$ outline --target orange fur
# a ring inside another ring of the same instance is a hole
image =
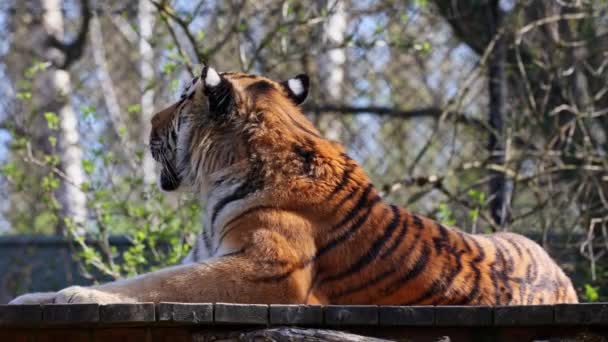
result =
[[[82,298],[102,302],[109,300],[270,303],[382,304],[549,304],[578,302],[571,281],[539,245],[518,234],[471,235],[383,202],[361,168],[347,156],[340,144],[324,139],[302,113],[283,85],[266,78],[239,73],[223,73],[222,77],[231,91],[232,110],[225,113],[210,113],[204,85],[185,99],[158,113],[152,121],[152,149],[164,170],[177,169],[174,179],[169,179],[170,187],[180,186],[200,194],[209,203],[204,237],[195,249],[192,263],[93,288],[68,288],[60,298],[77,293],[75,302]],[[182,128],[175,144],[188,153],[169,151],[165,139],[169,139],[181,117],[188,119],[189,134]]]

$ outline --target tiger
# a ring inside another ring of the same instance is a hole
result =
[[[475,235],[450,227],[386,202],[363,170],[346,152],[340,143],[324,138],[303,113],[302,105],[310,90],[310,78],[303,73],[285,81],[275,81],[267,77],[239,72],[219,72],[206,65],[199,76],[194,77],[176,102],[154,115],[151,122],[150,151],[159,168],[158,185],[165,192],[185,191],[197,194],[206,206],[202,231],[190,253],[182,264],[130,278],[88,287],[72,286],[57,292],[27,294],[14,299],[11,304],[38,303],[195,302],[227,302],[273,304],[454,305],[512,305],[577,303],[577,295],[570,279],[540,246],[524,236],[508,232]]]

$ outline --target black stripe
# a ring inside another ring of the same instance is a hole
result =
[[[535,284],[536,284],[540,272],[536,260],[535,256],[530,250],[527,246],[524,246],[524,250],[528,256],[528,262],[529,262],[526,273],[526,279],[525,283],[527,286],[527,290],[529,290],[528,296],[526,298],[526,303],[530,303],[533,301]],[[523,290],[522,292],[522,300],[521,304],[524,304],[523,297]]]
[[[333,239],[317,250],[316,254],[312,257],[303,260],[289,270],[280,274],[267,277],[261,277],[256,279],[257,281],[264,282],[278,282],[284,280],[296,271],[304,268],[308,266],[313,262],[335,248],[348,239],[360,229],[366,221],[375,205],[376,204],[381,201],[380,196],[375,196],[368,202],[368,207],[364,214],[357,218],[349,228],[349,229]]]
[[[457,229],[456,229],[454,230],[453,230],[460,238],[465,247],[465,249],[467,253],[471,253],[472,251],[472,250],[468,242],[467,241],[468,235],[465,235],[465,233]]]
[[[461,257],[463,252],[456,249],[454,245],[450,243],[449,237],[447,237],[447,231],[445,231],[446,235],[446,245],[442,247],[447,253],[453,257],[457,265],[454,268],[450,263],[444,266],[438,279],[435,279],[432,283],[429,289],[420,296],[404,305],[417,304],[431,298],[440,293],[443,293],[451,287],[455,279],[461,272],[463,268]],[[435,301],[433,304],[443,304],[444,297]],[[441,225],[437,225],[440,229],[440,234],[443,236],[445,228]],[[435,245],[436,249],[437,251],[437,245]],[[441,250],[438,251],[438,255]],[[449,259],[448,256],[445,257]]]
[[[434,244],[435,249],[437,254],[440,256],[443,249],[449,248],[450,242],[448,236],[448,232],[446,227],[441,224],[437,223],[436,224],[436,228],[438,228],[440,235],[439,237],[435,237],[432,239]]]
[[[457,305],[472,304],[480,292],[481,272],[477,264],[481,262],[485,259],[485,252],[484,250],[477,240],[473,237],[471,240],[475,246],[477,254],[477,256],[469,261],[470,266],[473,270],[474,273],[473,284],[470,291],[464,296],[460,302],[454,303]],[[461,233],[461,237],[465,243],[468,236]]]
[[[339,229],[347,223],[351,221],[362,209],[370,207],[369,195],[373,188],[373,186],[370,182],[367,186],[364,191],[359,198],[357,202],[347,215],[344,216],[342,220],[331,228],[331,231],[335,231]]]
[[[407,216],[403,219],[403,222],[401,226],[401,228],[397,236],[393,241],[391,246],[389,247],[380,255],[381,259],[384,259],[389,256],[392,255],[399,246],[405,237],[407,233],[408,229]]]
[[[318,258],[325,254],[336,247],[340,244],[348,239],[361,228],[368,218],[374,206],[381,200],[379,196],[375,196],[370,200],[365,202],[367,208],[365,212],[360,217],[356,219],[350,227],[344,232],[338,236],[332,239],[327,243],[320,248],[318,250],[315,256]]]
[[[350,164],[346,164],[340,181],[329,195],[325,200],[328,201],[332,200],[334,196],[343,190],[345,186],[349,183],[351,175],[358,165],[350,163],[351,159],[347,155],[343,154],[342,156],[345,160],[345,162],[349,162]],[[349,193],[352,194],[353,192]]]
[[[362,290],[370,288],[375,285],[386,279],[394,274],[398,271],[401,270],[405,261],[408,260],[411,255],[415,250],[414,246],[417,245],[420,238],[420,233],[417,233],[410,244],[402,249],[404,253],[397,257],[396,260],[392,263],[391,267],[383,272],[372,278],[366,282],[357,286],[351,287],[340,292],[333,293],[331,297],[335,300],[342,297],[358,292]]]
[[[431,287],[420,296],[412,301],[407,302],[401,305],[409,305],[418,304],[426,300],[431,298],[437,294],[442,293],[448,290],[451,286],[454,280],[457,276],[463,269],[461,261],[457,258],[457,264],[455,268],[451,268],[448,274],[444,276],[443,272],[439,279],[433,280]],[[441,299],[434,301],[433,305],[443,304]]]
[[[392,294],[402,288],[409,281],[413,279],[419,275],[426,267],[428,263],[431,252],[431,249],[425,240],[422,247],[420,255],[416,259],[413,266],[408,270],[400,277],[386,286],[381,290],[382,296],[386,297]]]
[[[559,273],[557,276],[557,285],[556,292],[554,295],[556,304],[557,303],[561,303],[563,301],[562,297],[563,298],[567,292],[568,285],[566,283],[563,278]]]
[[[360,271],[376,259],[381,250],[385,245],[386,241],[391,237],[399,223],[400,219],[400,215],[399,208],[393,205],[390,206],[392,213],[392,218],[388,225],[384,229],[384,234],[373,242],[373,243],[366,253],[361,256],[358,260],[347,269],[331,276],[326,277],[320,281],[321,283],[335,281],[347,277]]]
[[[517,253],[520,258],[522,257],[522,251],[518,243],[517,243],[509,238],[505,237],[503,237],[505,241],[506,241],[515,249]]]
[[[415,227],[416,226],[419,229],[424,229],[424,225],[422,219],[417,215],[412,215],[412,219]]]
[[[332,212],[334,215],[343,207],[345,203],[352,199],[355,195],[359,193],[360,188],[357,188],[357,189],[350,192],[341,200],[339,202],[333,209]]]
[[[502,250],[504,258],[505,258],[505,271],[509,276],[513,274],[514,268],[514,262],[513,258],[503,243],[503,239],[498,237],[494,238],[494,243]]]
[[[495,273],[497,281],[496,288],[497,304],[509,304],[513,298],[513,289],[510,281],[522,283],[520,279],[511,277],[513,270],[513,261],[508,254],[500,241],[500,239],[494,236],[490,236],[489,239],[495,245],[496,251],[496,259],[499,263],[494,265],[491,272]],[[504,293],[506,297],[504,301],[502,299],[502,293]],[[500,271],[497,267],[500,266]]]
[[[505,292],[506,290],[504,282],[505,282],[504,275],[502,277],[499,271],[499,267],[504,268],[505,263],[503,253],[497,244],[496,244],[494,239],[490,235],[490,241],[494,243],[495,253],[495,259],[492,265],[491,272],[494,276],[496,283],[494,284],[495,290],[495,295],[496,305],[503,304],[504,302],[502,299],[502,292]]]
[[[262,177],[261,166],[258,162],[252,164],[252,169],[246,178],[243,184],[242,184],[231,194],[222,199],[215,204],[213,208],[211,221],[212,227],[215,222],[220,211],[227,205],[231,202],[236,201],[242,199],[255,192],[263,187],[263,182]]]
[[[471,239],[475,245],[478,254],[472,261],[476,263],[476,264],[482,262],[484,259],[485,261],[486,254],[484,249],[479,243],[475,237],[474,237]]]

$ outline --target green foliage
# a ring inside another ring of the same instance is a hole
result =
[[[585,297],[586,301],[591,302],[597,302],[599,299],[599,287],[595,287],[590,285],[591,284],[585,284]]]
[[[134,104],[129,106],[128,105],[127,112],[130,114],[137,114],[141,112],[141,104]]]
[[[49,129],[54,130],[58,130],[59,128],[59,118],[55,113],[51,112],[46,112],[45,111],[44,116],[47,122]]]
[[[456,225],[456,220],[454,219],[452,211],[449,206],[445,203],[440,203],[438,207],[437,220],[443,224],[450,226],[452,226]]]
[[[80,246],[79,259],[91,277],[97,274],[112,278],[131,276],[177,263],[186,255],[190,248],[189,243],[200,229],[200,207],[195,199],[186,199],[178,205],[170,202],[154,185],[144,185],[141,177],[130,175],[121,177],[116,175],[111,186],[99,181],[88,182],[85,189],[89,199],[88,203],[94,213],[94,220],[84,225],[76,224],[72,222],[65,222],[66,234]],[[127,235],[132,243],[128,249],[119,251],[111,248],[108,242],[109,235]],[[97,159],[83,161],[83,167],[88,174],[93,174],[93,167],[108,160],[100,155]],[[135,188],[146,189],[137,196],[123,196],[119,194],[129,194]],[[93,245],[89,241],[97,241]]]
[[[81,112],[84,119],[94,118],[95,116],[96,107],[92,105],[87,105],[89,106],[82,106],[81,108]]]
[[[116,143],[105,134],[86,136],[91,147],[86,150],[81,166],[88,179],[79,187],[86,195],[89,210],[87,222],[73,222],[64,215],[62,206],[56,197],[62,186],[73,185],[60,169],[61,159],[57,147],[61,124],[61,119],[54,111],[38,109],[33,99],[36,95],[32,88],[33,80],[49,65],[42,63],[35,63],[26,70],[20,86],[18,100],[26,101],[33,118],[47,130],[45,141],[49,142],[46,148],[37,148],[36,142],[22,131],[11,131],[10,159],[0,165],[0,176],[10,183],[15,205],[10,212],[11,228],[13,233],[38,234],[62,233],[76,243],[78,260],[83,271],[93,279],[101,281],[134,275],[177,263],[186,255],[195,235],[200,229],[200,207],[197,199],[183,197],[177,202],[168,198],[157,189],[155,184],[144,184],[140,161],[147,152],[145,146],[139,146],[129,153],[113,150],[111,146]],[[96,107],[91,104],[83,103],[78,112],[81,125],[89,125],[91,131],[100,127]],[[110,245],[108,239],[114,235],[126,235],[132,244],[126,249],[118,250]],[[126,112],[136,119],[141,113],[141,105],[135,104],[127,107]],[[171,73],[175,72],[176,62],[170,61],[165,66],[164,71]],[[19,201],[18,196],[23,196],[27,201]]]

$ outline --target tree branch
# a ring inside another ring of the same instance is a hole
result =
[[[61,69],[68,69],[71,64],[77,60],[83,55],[86,44],[86,37],[89,29],[89,25],[92,15],[88,0],[81,0],[81,13],[82,19],[78,34],[74,40],[68,43],[60,40],[55,36],[53,35],[48,36],[47,41],[48,46],[56,48],[63,52],[64,56],[63,62],[59,65],[56,65]]]
[[[309,104],[304,106],[304,111],[319,112],[332,112],[349,115],[356,114],[363,114],[367,113],[382,116],[404,119],[429,118],[440,119],[445,110],[438,107],[425,107],[410,109],[404,109],[380,106],[354,106],[342,105],[320,104]],[[447,112],[447,118],[452,117],[458,122],[486,130],[488,127],[487,123],[475,118],[470,118],[463,113],[453,112]]]

